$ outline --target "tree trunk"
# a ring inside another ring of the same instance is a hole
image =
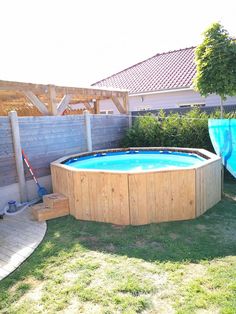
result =
[[[224,169],[223,160],[222,162],[221,177],[221,192],[223,198],[224,188]],[[221,115],[221,119],[223,119],[223,98],[221,95],[220,100],[220,107]],[[220,152],[220,156],[222,160],[222,156]]]
[[[221,115],[221,119],[223,119],[223,111],[224,113],[223,108],[223,97],[220,97],[220,107]]]

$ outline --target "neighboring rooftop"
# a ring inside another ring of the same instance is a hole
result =
[[[196,66],[194,60],[194,53],[195,47],[187,48],[158,54],[148,59],[134,65],[124,70],[104,79],[92,84],[91,86],[120,88],[129,90],[130,94],[133,94],[145,92],[152,92],[161,90],[185,88],[190,88],[192,85],[192,81],[196,73]]]

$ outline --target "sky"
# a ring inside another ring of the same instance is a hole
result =
[[[0,61],[0,80],[6,80],[81,87],[90,85],[95,82],[111,75],[150,57],[158,53],[198,45],[202,40],[202,33],[213,22],[220,22],[229,32],[232,36],[236,37],[236,0],[230,0],[161,0],[25,0],[0,0],[0,34],[1,38]]]

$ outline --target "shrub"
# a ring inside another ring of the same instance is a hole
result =
[[[160,111],[157,115],[154,115],[149,113],[144,116],[137,117],[134,122],[132,127],[128,130],[123,142],[124,147],[149,147],[153,146],[162,147],[177,147],[200,148],[204,148],[213,152],[213,149],[208,131],[208,118],[220,118],[220,111],[217,111],[209,115],[208,114],[197,109],[194,109],[181,116],[179,113],[171,113],[167,116],[164,111]],[[236,118],[236,113],[225,113],[223,118]]]

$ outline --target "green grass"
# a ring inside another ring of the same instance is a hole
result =
[[[0,313],[130,313],[217,313],[232,314],[236,312],[236,181],[229,181],[225,184],[226,196],[222,201],[200,218],[190,221],[166,223],[135,227],[118,227],[108,224],[78,221],[69,216],[48,222],[48,229],[45,239],[30,258],[26,261],[12,274],[0,283]]]

